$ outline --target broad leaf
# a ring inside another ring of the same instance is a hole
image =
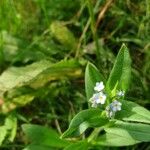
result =
[[[149,123],[150,125],[150,111],[149,111],[143,107],[133,102],[124,100],[123,102],[122,100],[122,110],[117,113],[116,112],[116,117],[117,119],[121,119],[125,121],[129,121],[138,122]]]
[[[107,83],[107,87],[108,91],[109,91],[113,90],[117,82],[118,82],[118,88],[126,91],[129,85],[130,80],[131,68],[131,61],[128,48],[123,44],[118,54],[112,70],[108,79]]]
[[[33,143],[31,144],[37,145],[35,144],[42,145],[56,147],[61,147],[59,148],[64,147],[71,143],[65,140],[60,139],[58,134],[52,129],[44,127],[38,125],[34,125],[24,124],[22,127],[24,132],[26,135],[28,140],[29,140]]]
[[[78,113],[72,120],[70,124],[68,129],[64,132],[62,136],[63,138],[67,137],[78,136],[82,134],[87,128],[92,127],[97,127],[105,125],[108,121],[107,119],[101,116],[101,111],[98,109],[86,109],[88,110],[84,110]]]
[[[71,144],[65,148],[63,149],[66,150],[87,150],[88,148],[88,143],[85,141],[81,141],[76,143]]]
[[[105,82],[105,80],[103,76],[102,75],[94,65],[90,63],[88,63],[86,68],[85,75],[85,87],[87,99],[88,100],[91,98],[94,92],[94,87],[96,84],[96,82],[100,82],[101,81]]]
[[[37,62],[27,66],[23,67],[12,67],[5,71],[0,77],[0,95],[2,96],[4,92],[5,92],[14,88],[21,87],[27,85],[28,85],[33,88],[36,88],[41,87],[46,83],[50,81],[64,78],[69,77],[77,77],[81,76],[81,71],[80,66],[78,62],[74,60],[66,61],[61,61],[55,64],[50,64],[52,63],[46,60],[42,60],[44,61]]]

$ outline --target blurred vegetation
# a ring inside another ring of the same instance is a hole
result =
[[[94,63],[107,78],[118,50],[123,42],[127,44],[132,58],[132,82],[128,91],[128,97],[148,109],[150,105],[150,16],[150,0],[126,0],[122,1],[108,0],[22,0],[1,0],[0,5],[0,84],[0,144],[2,140],[3,142],[0,149],[5,150],[19,150],[23,148],[27,142],[21,129],[22,123],[32,123],[54,128],[60,134],[67,128],[70,121],[76,113],[83,109],[87,108],[87,102],[85,97],[84,84],[84,68],[88,61]],[[133,149],[148,150],[150,147],[148,143],[123,148],[128,150]],[[105,148],[108,149],[120,149],[118,148]]]

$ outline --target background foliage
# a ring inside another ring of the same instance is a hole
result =
[[[0,142],[1,146],[0,149],[5,150],[9,149],[16,150],[24,149],[28,142],[24,135],[21,125],[25,123],[29,123],[41,125],[55,130],[53,134],[58,136],[66,130],[70,121],[76,113],[88,107],[87,101],[85,96],[84,83],[84,73],[87,62],[90,61],[104,74],[104,78],[108,78],[111,69],[119,49],[122,43],[126,43],[130,51],[132,62],[132,75],[130,87],[127,91],[127,96],[135,102],[149,109],[150,103],[150,50],[150,4],[149,0],[126,0],[122,1],[108,0],[47,0],[0,0],[0,74]],[[150,147],[148,143],[143,143],[132,146],[124,147],[124,149],[139,149],[148,150]],[[34,149],[40,148],[40,146],[33,145]],[[105,148],[108,149],[122,149],[120,148]],[[103,146],[96,149],[105,149]],[[57,145],[58,150],[62,146]],[[82,146],[81,142],[77,144]],[[87,146],[83,144],[82,148]]]

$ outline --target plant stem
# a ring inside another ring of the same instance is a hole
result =
[[[93,6],[91,0],[87,0],[87,5],[90,17],[91,26],[91,30],[93,35],[94,42],[95,40],[96,53],[98,61],[99,61],[100,55],[100,50],[98,41],[98,37],[96,33],[95,22],[94,15],[94,11]]]
[[[88,142],[90,142],[95,138],[96,138],[101,130],[103,130],[103,128],[101,127],[97,128],[95,128],[88,138]]]

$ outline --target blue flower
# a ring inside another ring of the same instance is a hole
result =
[[[121,109],[121,105],[122,105],[119,101],[115,100],[111,103],[112,110],[114,111],[114,112],[122,110]]]
[[[114,115],[115,117],[115,114],[116,112],[121,110],[121,105],[122,105],[119,101],[115,100],[113,102],[107,106],[105,112],[106,110],[106,113],[107,117],[112,118]]]

